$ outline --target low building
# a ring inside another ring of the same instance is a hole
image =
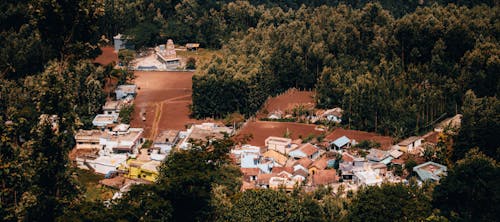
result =
[[[348,137],[344,136],[341,137],[332,142],[332,148],[336,150],[339,150],[349,148],[351,147],[351,141]]]
[[[114,128],[112,132],[107,132],[101,136],[100,140],[100,144],[103,145],[102,154],[107,155],[113,153],[132,153],[130,154],[138,153],[138,149],[143,142],[143,128],[129,128],[129,125],[124,124],[120,124],[120,125]]]
[[[100,156],[95,158],[83,157],[76,157],[77,166],[82,169],[92,170],[97,173],[104,174],[108,174],[109,172],[118,170],[118,168],[123,166],[126,162],[128,156],[124,154],[111,154],[113,155]]]
[[[101,150],[103,146],[100,142],[100,138],[104,133],[103,131],[97,130],[81,130],[81,129],[75,134],[76,148],[77,149],[94,149]]]
[[[289,154],[289,156],[297,159],[304,158],[304,157],[308,158],[312,160],[316,159],[319,155],[319,149],[313,145],[309,143],[307,143],[300,146],[300,147],[295,150],[291,151]]]
[[[132,84],[128,84],[130,85],[120,85],[115,89],[116,99],[117,100],[119,100],[124,99],[129,96],[135,97],[137,88],[137,86]]]
[[[443,165],[437,163],[431,162],[427,162],[414,167],[413,166],[413,171],[417,174],[420,180],[425,181],[438,181],[440,180],[442,176],[446,176],[447,174],[447,167]]]
[[[155,139],[152,146],[160,149],[160,153],[165,154],[169,154],[173,147],[175,146],[179,139],[179,130],[164,130],[166,131],[161,131],[160,133]]]
[[[196,51],[200,46],[200,44],[198,43],[186,43],[185,47],[186,47],[187,50],[192,51]]]
[[[332,169],[328,169],[326,170],[319,170],[313,175],[312,176],[312,181],[311,181],[313,186],[328,186],[333,185],[333,184],[338,182],[338,178],[336,174],[336,170]]]
[[[354,130],[349,130],[340,128],[339,127],[326,136],[324,140],[330,142],[334,148],[339,149],[344,146],[347,148],[350,146],[354,146],[362,141],[369,141],[373,142],[380,143],[380,149],[384,150],[388,150],[392,146],[393,140],[391,137],[385,136],[376,133]],[[338,144],[331,143],[337,141]],[[343,137],[345,137],[338,141],[337,140]],[[348,142],[345,138],[349,140]]]
[[[369,154],[366,157],[366,159],[370,161],[375,162],[386,164],[389,164],[393,158],[389,153],[389,152],[373,148],[369,150]]]
[[[183,149],[187,149],[191,148],[193,141],[209,142],[213,140],[220,139],[224,138],[225,135],[231,136],[234,132],[232,128],[224,126],[220,126],[214,123],[201,123],[203,124],[194,125],[190,127],[187,131],[183,131],[179,132],[179,138],[182,138],[178,144],[178,148]]]
[[[343,110],[342,109],[337,107],[338,108],[335,108],[327,110],[323,113],[322,113],[320,117],[325,120],[337,123],[341,123],[342,119],[342,114]]]
[[[121,34],[117,34],[117,35],[113,37],[114,43],[114,51],[117,52],[122,49],[132,49],[135,47],[126,40],[130,39]]]
[[[115,124],[117,122],[119,115],[117,114],[100,114],[96,115],[92,122],[93,125],[100,128],[104,128],[108,126],[109,125]]]
[[[158,167],[162,164],[160,163],[162,162],[153,160],[147,161],[146,162],[138,160],[130,159],[127,163],[128,167],[128,171],[129,170],[127,175],[129,178],[140,179],[146,180],[152,182],[156,181],[159,175],[159,172]]]
[[[417,150],[417,148],[421,146],[423,139],[422,137],[414,136],[412,136],[398,143],[398,147],[399,146],[401,151],[414,154]]]
[[[273,150],[283,154],[286,154],[291,151],[291,147],[292,139],[279,137],[269,136],[265,141],[265,146],[266,146],[268,150]]]
[[[285,166],[288,160],[288,158],[282,154],[274,150],[269,150],[261,155],[264,157],[269,158],[270,158],[276,163],[280,165],[281,166]]]
[[[380,185],[383,181],[382,177],[377,173],[375,171],[369,170],[364,171],[354,172],[354,181],[358,184],[363,186],[367,186]]]
[[[101,108],[103,108],[103,114],[113,115],[118,114],[119,114],[120,110],[123,106],[123,104],[122,100],[118,100],[116,101],[106,101],[105,105]]]

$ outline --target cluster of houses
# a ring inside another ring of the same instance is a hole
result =
[[[244,176],[242,190],[255,189],[283,189],[287,191],[291,191],[298,187],[311,190],[321,186],[328,186],[337,187],[341,184],[354,190],[361,186],[368,186],[379,185],[384,182],[404,182],[404,178],[397,176],[391,169],[396,165],[403,167],[409,155],[416,156],[422,155],[424,144],[428,143],[433,144],[437,143],[436,135],[440,132],[432,132],[423,137],[410,137],[394,145],[392,138],[374,133],[338,128],[329,133],[322,142],[304,142],[300,139],[294,140],[287,138],[270,136],[265,141],[265,146],[261,147],[249,145],[237,145],[231,152],[231,156],[239,166]],[[413,171],[420,181],[438,181],[442,175],[446,175],[447,167],[433,162],[426,162],[414,167]],[[367,143],[372,147],[366,147]]]
[[[326,110],[320,109],[314,109],[312,104],[301,104],[305,109],[310,110],[311,115],[305,116],[305,120],[311,123],[323,122],[340,123],[342,122],[343,109],[339,108],[335,108]],[[292,119],[295,118],[294,117],[290,108],[284,111],[280,110],[274,110],[269,113],[266,118],[269,120]]]

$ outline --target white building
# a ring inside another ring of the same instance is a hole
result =
[[[129,96],[135,97],[136,93],[137,87],[136,85],[120,85],[115,89],[116,99],[116,100],[120,100],[125,98]]]
[[[187,131],[183,131],[179,132],[179,136],[181,140],[177,146],[181,149],[187,149],[192,146],[191,141],[203,141],[201,142],[211,141],[215,139],[220,139],[224,138],[224,134],[230,136],[234,133],[232,128],[224,126],[220,126],[214,123],[201,123],[203,124],[194,125],[190,127]]]
[[[104,128],[109,125],[117,122],[119,115],[117,114],[99,114],[93,119],[92,124],[95,126],[100,128]]]
[[[179,130],[167,130],[160,132],[160,133],[156,138],[153,143],[153,147],[158,148],[159,148],[161,154],[168,154],[179,140]]]
[[[268,150],[274,150],[278,152],[283,154],[287,154],[292,151],[292,141],[290,138],[286,138],[270,136],[265,141],[265,146],[266,146]]]

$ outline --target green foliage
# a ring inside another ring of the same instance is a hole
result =
[[[187,60],[186,65],[186,69],[196,69],[196,59],[192,57],[189,57]]]
[[[132,115],[134,111],[135,106],[133,105],[135,104],[130,104],[132,105],[127,105],[122,107],[120,110],[119,117],[122,123],[129,124],[131,124],[130,123],[132,119]]]
[[[391,184],[382,184],[380,187],[374,186],[363,188],[356,194],[349,208],[348,221],[421,221],[430,216],[432,210],[431,209],[430,198],[424,192],[415,185]]]
[[[457,160],[464,157],[465,153],[472,148],[477,147],[485,154],[498,160],[500,159],[500,139],[498,136],[498,132],[500,132],[500,102],[497,97],[491,97],[477,98],[473,91],[468,91],[465,96],[464,100],[462,124],[458,134],[455,138],[452,159]]]
[[[354,146],[352,147],[357,148],[358,148],[367,150],[373,148],[380,148],[381,144],[377,142],[366,140],[362,140],[357,144]]]
[[[464,159],[458,161],[456,165],[448,172],[448,176],[441,180],[439,185],[436,186],[433,195],[433,205],[440,210],[447,217],[454,221],[493,221],[500,216],[497,208],[500,198],[500,190],[498,184],[500,184],[500,166],[496,161],[486,156],[477,149],[473,149],[467,153]]]
[[[150,148],[152,146],[153,142],[152,140],[147,140],[149,139],[145,140],[146,141],[142,144],[142,148]]]
[[[118,57],[124,67],[129,67],[130,63],[135,57],[135,51],[133,50],[125,49],[121,49],[118,53]]]
[[[164,190],[162,196],[170,201],[173,209],[172,218],[173,221],[182,221],[205,220],[211,217],[212,209],[210,204],[212,196],[211,193],[212,188],[218,185],[225,186],[227,195],[231,195],[237,192],[241,184],[240,178],[241,172],[236,166],[229,165],[230,161],[228,155],[229,149],[233,146],[233,142],[229,139],[213,141],[211,144],[205,143],[196,143],[192,149],[175,152],[166,159],[160,170],[160,176],[157,182],[157,186]]]

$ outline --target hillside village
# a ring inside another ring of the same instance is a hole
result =
[[[241,124],[226,126],[220,122],[210,121],[193,124],[186,123],[186,129],[168,129],[159,131],[156,135],[146,135],[144,129],[121,122],[120,111],[124,107],[134,105],[136,96],[146,88],[133,83],[115,86],[114,97],[109,98],[102,108],[103,113],[96,115],[92,122],[94,129],[78,131],[75,136],[76,144],[70,156],[78,168],[105,175],[105,179],[101,180],[101,184],[118,190],[112,198],[119,198],[134,184],[147,184],[155,182],[159,175],[159,167],[169,154],[182,150],[191,149],[195,142],[208,142],[226,137],[240,138],[248,135],[252,140],[241,141],[232,148],[229,155],[235,165],[239,167],[242,173],[242,191],[254,189],[269,189],[284,190],[288,192],[299,189],[309,192],[321,187],[333,187],[333,192],[346,191],[355,191],[364,186],[376,186],[385,182],[406,183],[409,176],[413,176],[419,181],[437,181],[448,172],[443,163],[428,161],[423,157],[427,148],[436,146],[445,133],[451,133],[450,129],[457,129],[460,125],[461,114],[443,121],[432,130],[423,136],[413,136],[397,140],[391,137],[373,133],[339,127],[342,121],[343,110],[339,108],[326,109],[317,109],[311,101],[312,94],[292,89],[274,98],[270,98],[260,113]],[[257,129],[272,124],[281,125],[267,130]],[[141,112],[141,121],[146,121],[146,114]],[[170,51],[169,55],[176,55]]]

